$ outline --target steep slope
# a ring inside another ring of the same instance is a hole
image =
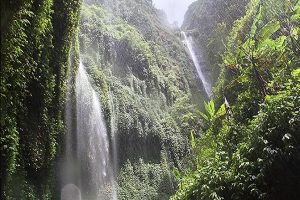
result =
[[[69,60],[75,61],[75,44],[73,40],[78,23],[80,0],[70,2],[63,0],[22,0],[16,1],[2,0],[1,5],[1,51],[0,114],[0,127],[1,131],[0,140],[0,148],[1,160],[0,164],[1,190],[1,199],[31,199],[51,199],[56,198],[56,181],[55,162],[60,151],[61,138],[64,133],[64,108],[66,80],[67,72],[70,64]],[[73,52],[71,57],[71,48]]]
[[[152,6],[151,1],[129,0],[122,1],[104,1],[100,2],[88,1],[83,5],[80,27],[80,39],[81,57],[100,95],[105,109],[107,122],[112,121],[109,128],[117,134],[118,158],[119,167],[118,169],[119,199],[167,199],[174,193],[176,186],[172,171],[172,167],[182,168],[181,159],[187,154],[189,147],[189,122],[182,121],[183,116],[193,111],[192,98],[201,99],[194,68],[179,38],[161,23],[160,19],[161,13]]]
[[[216,89],[216,103],[225,101],[224,105],[216,105],[212,102],[208,103],[207,111],[201,115],[207,119],[207,130],[194,144],[194,158],[190,170],[181,177],[180,188],[172,199],[184,199],[188,200],[199,199],[207,200],[212,199],[239,199],[292,200],[299,198],[300,194],[299,188],[300,178],[300,139],[299,135],[300,125],[299,110],[300,104],[300,1],[262,0],[251,0],[247,8],[245,15],[235,22],[230,32],[226,46],[226,50],[222,56],[222,62],[219,63],[222,68],[222,72]]]

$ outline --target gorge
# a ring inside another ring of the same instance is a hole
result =
[[[0,169],[1,199],[6,200],[202,200],[235,199],[296,200],[300,195],[298,188],[300,181],[300,109],[300,0],[189,0],[182,4],[192,2],[185,14],[182,25],[170,24],[164,11],[155,7],[158,1],[146,0],[2,0],[1,12],[0,151],[1,158]],[[167,8],[171,9],[176,6],[170,4]],[[169,9],[167,13],[176,12]]]

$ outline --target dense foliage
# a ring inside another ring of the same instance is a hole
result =
[[[215,83],[214,100],[203,103],[205,98],[191,60],[177,30],[170,29],[163,12],[153,7],[152,0],[85,0],[81,7],[81,0],[1,0],[1,29],[0,132],[0,154],[1,200],[37,200],[60,199],[60,167],[64,145],[65,123],[74,119],[64,119],[65,103],[72,106],[71,112],[75,111],[74,80],[79,62],[79,56],[87,71],[93,86],[101,100],[110,138],[116,134],[118,153],[116,175],[118,199],[123,200],[170,199],[201,199],[294,200],[300,197],[300,0],[198,0],[191,5],[186,14],[182,30],[194,38],[194,43],[206,64],[205,70],[211,72]]]
[[[1,130],[0,140],[1,168],[1,199],[49,199],[53,198],[55,187],[54,161],[56,160],[61,142],[60,138],[64,132],[63,118],[66,76],[69,64],[69,58],[75,31],[78,24],[80,1],[72,1],[71,5],[69,1],[49,0],[32,0],[16,1],[2,0],[1,5],[1,69],[0,95],[1,105],[0,110],[1,116],[0,120]]]
[[[245,15],[235,22],[226,44],[226,51],[223,55],[221,64],[222,72],[216,90],[217,102],[221,102],[225,97],[226,114],[218,117],[207,125],[207,131],[194,142],[194,161],[189,171],[182,177],[178,192],[172,199],[270,199],[291,200],[299,198],[300,194],[299,188],[300,178],[300,137],[299,133],[300,127],[300,67],[300,1],[258,0],[252,0],[247,7]]]
[[[134,0],[104,2],[86,1],[82,8],[80,24],[80,47],[82,60],[100,97],[105,111],[106,121],[110,122],[110,130],[114,130],[117,137],[119,171],[118,172],[118,191],[119,199],[167,199],[175,192],[176,186],[172,170],[173,166],[182,168],[181,159],[187,154],[189,147],[188,134],[189,121],[182,123],[182,117],[185,113],[193,112],[192,100],[201,98],[193,66],[180,40],[171,30],[164,26],[160,20],[161,12],[154,8],[151,2]]]
[[[246,6],[249,0],[198,0],[191,4],[188,10],[185,15],[184,21],[182,27],[182,29],[192,36],[195,42],[195,49],[197,49],[199,54],[203,57],[201,63],[205,69],[207,71],[211,73],[210,79],[214,84],[217,80],[220,73],[220,69],[219,65],[222,60],[221,56],[225,49],[225,40],[230,32],[235,21],[239,18],[244,15]]]

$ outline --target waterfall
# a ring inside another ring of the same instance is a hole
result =
[[[98,97],[95,91],[90,84],[88,76],[82,63],[80,63],[76,78],[76,87],[75,91],[76,107],[76,120],[72,120],[76,122],[76,128],[67,127],[67,130],[71,130],[74,132],[67,131],[66,142],[66,150],[65,167],[64,172],[69,175],[64,175],[66,180],[63,181],[65,185],[61,193],[61,200],[89,200],[117,200],[114,178],[113,166],[111,160],[109,137],[107,131],[102,111],[102,107]],[[68,117],[70,120],[71,116],[67,116],[67,126],[72,126],[72,123],[68,123]],[[70,115],[68,108],[66,114]]]
[[[196,69],[198,75],[202,83],[204,89],[209,99],[213,98],[212,89],[211,83],[208,80],[207,76],[204,72],[203,65],[201,65],[201,61],[200,63],[193,47],[193,40],[191,36],[187,36],[185,32],[182,32],[182,33],[184,40],[185,41],[183,41],[187,48],[192,59],[194,65]]]
[[[111,129],[112,147],[113,155],[114,173],[117,174],[118,166],[118,160],[117,143],[117,134],[116,134],[118,130],[117,129],[116,120],[117,122],[117,115],[115,109],[114,96],[111,90],[110,91],[110,101],[111,119],[110,123]]]

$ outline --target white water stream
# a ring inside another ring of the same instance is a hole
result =
[[[192,59],[194,65],[196,69],[198,75],[202,83],[204,89],[209,99],[211,99],[213,96],[212,90],[212,86],[208,79],[206,74],[204,72],[203,65],[202,67],[201,63],[198,58],[193,46],[194,46],[193,38],[191,36],[187,36],[185,32],[182,32],[183,37],[184,41],[183,41],[189,51],[189,53]]]
[[[88,76],[82,63],[80,63],[76,78],[76,87],[75,91],[76,95],[76,131],[74,127],[72,133],[68,131],[66,139],[66,157],[65,172],[70,174],[67,180],[61,194],[61,200],[116,200],[117,198],[114,177],[113,167],[110,150],[110,144],[105,122],[100,101],[95,91],[90,84]],[[66,115],[71,114],[72,113],[67,110]],[[68,130],[72,130],[72,127],[68,127]],[[66,118],[72,118],[67,116]]]

